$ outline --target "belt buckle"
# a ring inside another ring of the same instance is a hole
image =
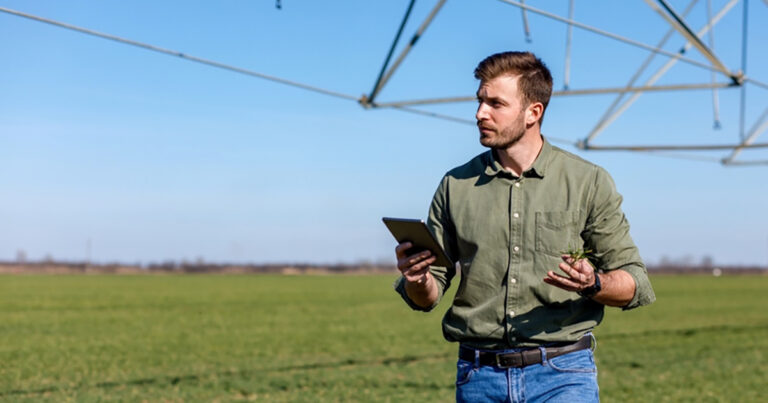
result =
[[[519,353],[497,353],[495,357],[497,367],[502,368],[517,368],[522,366],[522,355]]]

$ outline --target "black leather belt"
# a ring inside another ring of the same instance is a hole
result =
[[[539,348],[532,348],[517,352],[499,353],[491,351],[487,351],[479,350],[479,365],[484,366],[495,366],[501,368],[518,368],[542,363],[542,355]],[[583,337],[578,341],[574,343],[562,346],[550,347],[545,347],[546,355],[548,359],[569,353],[589,348],[591,348],[591,336],[588,335]],[[466,361],[475,362],[475,353],[477,350],[471,348],[460,346],[459,353],[459,358]]]

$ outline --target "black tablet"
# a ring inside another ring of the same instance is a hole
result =
[[[383,221],[398,243],[410,242],[415,246],[406,251],[406,255],[413,255],[425,250],[430,250],[433,255],[437,257],[436,261],[432,264],[433,266],[452,267],[453,263],[439,244],[432,233],[423,221],[418,219],[408,219],[384,217]]]

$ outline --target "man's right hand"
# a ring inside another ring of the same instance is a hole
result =
[[[406,251],[413,246],[411,242],[405,242],[398,245],[395,250],[397,259],[397,266],[400,271],[408,282],[412,283],[421,284],[426,283],[427,277],[431,276],[429,273],[429,266],[436,261],[436,257],[428,250],[423,251],[413,255],[406,256]]]
[[[438,290],[434,279],[429,270],[430,265],[436,261],[436,257],[428,250],[412,255],[406,257],[406,251],[413,246],[411,242],[405,242],[398,245],[395,250],[397,259],[397,265],[398,269],[406,280],[405,287],[406,292],[411,300],[418,305],[425,308],[432,306],[437,301],[438,295]]]

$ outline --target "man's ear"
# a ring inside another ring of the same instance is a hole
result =
[[[542,116],[544,111],[544,105],[540,102],[533,102],[526,107],[525,120],[526,125],[533,125],[540,120]]]

